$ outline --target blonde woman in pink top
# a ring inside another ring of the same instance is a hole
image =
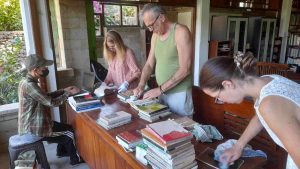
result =
[[[104,42],[104,57],[106,61],[108,64],[108,73],[104,82],[107,84],[111,84],[112,83],[117,86],[118,86],[118,93],[123,92],[129,89],[134,89],[138,84],[141,73],[140,68],[137,66],[134,53],[133,53],[132,49],[128,48],[124,43],[120,35],[120,34],[115,31],[112,30],[107,32]]]

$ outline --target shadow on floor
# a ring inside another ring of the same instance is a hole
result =
[[[57,144],[48,144],[46,143],[44,144],[47,157],[51,169],[89,169],[89,167],[84,163],[81,164],[76,166],[72,166],[68,163],[70,162],[69,157],[65,157],[59,158],[56,157],[56,148]],[[9,167],[9,163],[8,152],[5,152],[0,154],[0,169],[8,169]]]

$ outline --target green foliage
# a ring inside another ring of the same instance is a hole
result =
[[[0,31],[7,31],[20,30],[24,29],[22,27],[22,23],[20,9],[20,5],[19,0],[0,0]]]
[[[0,105],[18,102],[18,85],[22,78],[22,76],[20,72],[17,71],[21,69],[20,58],[20,54],[23,48],[24,44],[24,42],[18,38],[16,38],[12,41],[10,41],[0,48],[0,83]]]
[[[105,23],[107,25],[119,25],[121,24],[120,7],[119,5],[105,5],[104,9]]]
[[[132,6],[122,6],[122,10],[123,16],[128,17],[135,17],[136,15],[136,11],[137,13],[136,8],[138,7]]]

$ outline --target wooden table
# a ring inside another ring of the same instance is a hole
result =
[[[117,142],[115,136],[120,133],[127,130],[133,130],[145,128],[147,122],[139,118],[136,111],[129,106],[131,105],[121,102],[115,95],[111,95],[104,98],[102,102],[106,104],[100,110],[88,111],[90,112],[77,113],[67,104],[66,106],[67,122],[74,127],[76,140],[77,149],[82,157],[91,169],[114,169],[116,168],[125,169],[152,168],[149,166],[145,166],[136,160],[134,153],[126,153],[122,147]],[[96,122],[101,112],[114,112],[122,110],[132,114],[133,119],[131,123],[122,126],[111,130],[107,130],[98,125]],[[241,168],[244,169],[261,168],[266,161],[262,158],[247,158]],[[210,147],[214,148],[221,142],[207,143],[200,143],[193,140],[193,143],[195,147],[196,155],[200,154],[206,147]],[[204,169],[210,169],[210,167],[198,161],[199,168]],[[172,115],[173,118],[179,116]]]
[[[300,84],[300,73],[297,73],[292,71],[288,71],[287,74],[287,78],[288,78]]]

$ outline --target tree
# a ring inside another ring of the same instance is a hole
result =
[[[0,66],[1,70],[0,75],[0,105],[6,104],[13,103],[18,101],[18,85],[22,78],[22,73],[17,70],[21,70],[21,66],[20,62],[21,58],[19,57],[23,49],[24,43],[21,39],[17,38],[13,39],[15,40],[8,41],[5,45],[1,47],[0,52],[1,59],[0,60]]]
[[[24,41],[16,36],[14,39],[6,40],[0,44],[0,105],[12,103],[18,101],[18,85],[22,77],[22,75],[17,71],[21,68],[20,59],[21,61],[21,56],[24,52]],[[22,23],[20,9],[20,5],[19,0],[0,0],[0,31],[18,31],[22,30]]]
[[[22,30],[22,23],[20,9],[20,5],[19,0],[0,0],[0,31],[9,31]]]

